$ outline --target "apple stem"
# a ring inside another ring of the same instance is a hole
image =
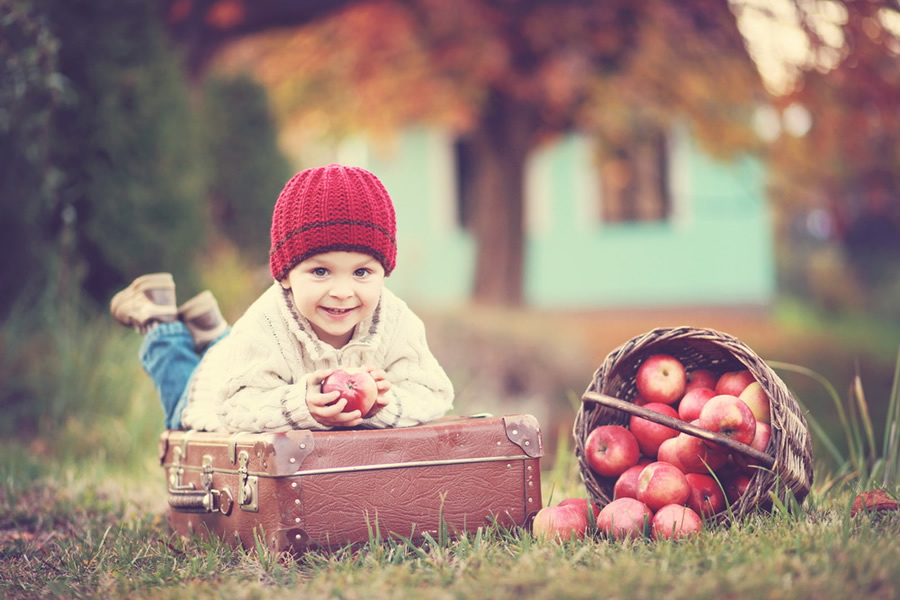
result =
[[[767,468],[772,468],[776,462],[773,457],[750,446],[691,424],[622,400],[608,395],[587,391],[582,397],[582,401],[587,401],[635,415],[680,431],[720,445],[741,453],[759,461]]]

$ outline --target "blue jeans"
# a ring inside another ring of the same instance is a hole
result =
[[[158,391],[165,415],[165,426],[169,429],[180,429],[182,412],[186,405],[188,394],[188,384],[193,373],[206,351],[225,336],[227,332],[199,352],[196,350],[193,339],[186,325],[180,321],[160,323],[147,332],[139,351],[139,356],[144,369],[153,381]]]

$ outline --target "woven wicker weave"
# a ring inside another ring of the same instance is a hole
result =
[[[767,392],[770,400],[772,434],[766,452],[769,458],[760,462],[771,467],[756,469],[746,493],[728,509],[715,516],[720,521],[745,514],[757,508],[771,510],[773,495],[784,502],[790,494],[801,503],[810,490],[813,474],[813,462],[811,440],[807,423],[796,401],[778,376],[745,344],[731,335],[710,329],[681,327],[677,328],[659,328],[632,339],[611,352],[597,370],[585,393],[573,429],[580,472],[592,501],[603,507],[612,500],[615,479],[600,477],[588,466],[585,455],[585,445],[588,435],[596,426],[613,424],[627,426],[632,414],[639,414],[682,431],[696,435],[699,431],[686,423],[673,421],[650,411],[643,411],[632,403],[636,395],[635,378],[638,367],[646,357],[658,353],[669,354],[681,360],[688,371],[703,368],[718,374],[747,368]],[[705,431],[705,438],[725,442],[725,438]],[[748,456],[759,456],[744,452]]]

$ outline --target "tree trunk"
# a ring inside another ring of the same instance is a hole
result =
[[[473,178],[474,202],[472,208],[472,230],[477,244],[473,301],[486,304],[515,306],[523,304],[525,207],[524,198],[525,161],[534,142],[539,123],[536,112],[527,104],[501,92],[493,91],[489,98],[477,130],[471,137],[469,150],[473,159]]]

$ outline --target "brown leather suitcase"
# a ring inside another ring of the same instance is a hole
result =
[[[299,553],[312,549],[332,549],[389,537],[420,542],[427,533],[437,540],[442,531],[452,536],[495,523],[506,527],[525,526],[541,507],[540,460],[543,449],[539,424],[532,415],[450,417],[417,427],[378,430],[290,431],[279,433],[219,433],[167,430],[160,437],[160,462],[168,479],[169,525],[179,535],[219,536],[233,545],[253,549],[258,538],[272,550]]]

